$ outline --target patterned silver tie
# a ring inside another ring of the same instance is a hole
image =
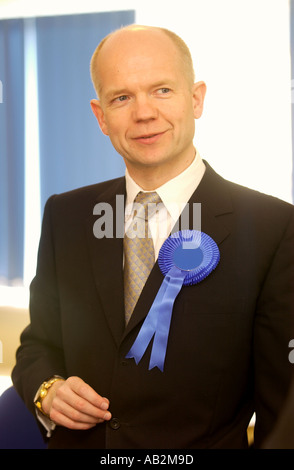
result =
[[[124,237],[124,254],[125,258],[124,269],[124,284],[125,306],[125,319],[127,324],[133,312],[135,306],[155,261],[153,241],[148,230],[148,220],[154,213],[156,209],[156,204],[160,203],[161,199],[156,192],[139,192],[134,201],[137,205],[135,207],[135,214],[131,224]]]

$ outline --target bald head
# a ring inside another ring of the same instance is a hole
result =
[[[174,33],[164,28],[136,25],[130,25],[115,31],[104,38],[97,47],[92,57],[90,67],[91,76],[94,87],[98,97],[100,96],[102,87],[101,74],[104,64],[104,59],[111,53],[115,61],[115,56],[118,64],[122,61],[123,50],[128,51],[131,49],[134,54],[134,61],[137,54],[143,53],[146,44],[154,43],[155,47],[161,47],[164,54],[170,54],[174,59],[177,54],[179,61],[179,66],[187,79],[189,86],[193,85],[195,79],[192,60],[190,52],[184,41]]]

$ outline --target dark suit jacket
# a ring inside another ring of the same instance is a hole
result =
[[[214,172],[206,162],[207,170],[190,202],[202,202],[202,231],[211,236],[219,246],[221,260],[215,271],[199,284],[182,288],[174,304],[164,373],[156,369],[148,370],[150,346],[139,365],[125,357],[135,339],[163,279],[161,271],[156,263],[143,290],[128,326],[124,327],[123,279],[122,270],[123,251],[122,238],[94,238],[93,225],[97,218],[92,211],[97,202],[107,202],[115,208],[116,196],[125,194],[125,179],[121,178],[51,197],[47,203],[43,221],[37,272],[31,286],[31,325],[24,331],[13,375],[15,386],[32,411],[34,394],[43,380],[57,374],[66,377],[74,375],[81,377],[101,395],[109,398],[113,420],[88,431],[72,431],[58,426],[50,440],[50,447],[166,448],[242,448],[247,446],[246,429],[252,413],[256,412],[255,445],[259,446],[272,428],[287,393],[291,370],[288,345],[291,338],[289,324],[293,309],[293,256],[294,222],[292,205],[226,181]]]
[[[281,413],[274,428],[270,434],[266,439],[263,445],[263,449],[294,449],[294,422],[293,418],[294,414],[294,381],[293,379],[288,393],[288,395]]]

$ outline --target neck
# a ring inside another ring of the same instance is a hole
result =
[[[173,162],[167,167],[166,165],[150,166],[145,165],[139,166],[130,165],[127,161],[125,161],[128,171],[131,177],[143,190],[148,191],[153,191],[177,176],[188,168],[193,161],[195,157],[196,152],[194,149],[194,153],[188,158],[184,161],[178,166],[176,168]]]

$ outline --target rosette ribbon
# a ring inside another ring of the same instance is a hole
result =
[[[134,358],[137,365],[142,358],[152,339],[154,337],[149,365],[149,370],[158,367],[163,373],[173,307],[176,298],[183,286],[197,284],[207,277],[216,267],[220,259],[219,249],[213,239],[203,232],[192,230],[185,230],[172,234],[163,244],[158,257],[158,263],[161,270],[165,277],[135,341],[125,358]]]

